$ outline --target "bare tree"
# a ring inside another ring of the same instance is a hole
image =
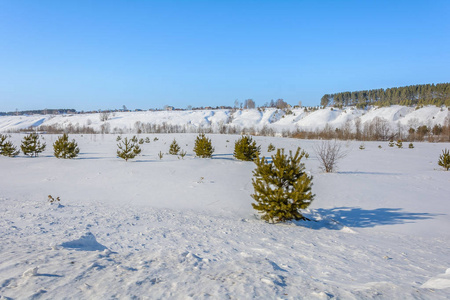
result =
[[[332,172],[335,170],[338,160],[344,158],[349,152],[342,150],[342,145],[340,142],[327,140],[328,141],[324,141],[319,145],[315,145],[314,150],[318,158],[321,169],[326,172]]]
[[[108,120],[110,116],[110,112],[104,111],[105,112],[101,112],[100,115],[100,120],[103,122]]]

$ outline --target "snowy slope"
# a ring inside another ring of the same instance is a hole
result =
[[[364,150],[359,150],[359,142],[347,142],[344,147],[351,152],[339,164],[337,173],[325,174],[319,170],[318,162],[312,149],[318,141],[261,137],[256,138],[266,156],[268,143],[291,150],[300,146],[311,154],[305,162],[306,170],[314,176],[313,184],[314,201],[305,215],[314,221],[275,225],[267,224],[255,218],[251,203],[253,163],[236,161],[232,156],[234,142],[239,136],[210,135],[216,151],[212,159],[195,159],[192,150],[196,134],[140,135],[151,138],[151,143],[143,145],[143,153],[135,160],[127,162],[115,157],[116,141],[113,135],[73,135],[81,149],[80,156],[73,160],[59,160],[53,157],[50,147],[39,158],[18,157],[14,158],[0,157],[0,296],[16,299],[109,299],[113,298],[166,299],[372,299],[448,299],[450,295],[449,267],[450,231],[450,172],[443,172],[437,165],[437,159],[443,148],[450,148],[450,144],[415,143],[415,149],[388,148],[386,143],[366,142]],[[188,154],[183,160],[166,154],[161,161],[156,154],[160,151],[167,152],[174,137]],[[48,194],[61,198],[60,204],[48,204]],[[12,139],[17,145],[24,135],[13,134]],[[45,135],[47,144],[51,145],[57,136]]]
[[[424,107],[417,110],[411,107],[391,106],[392,107],[372,108],[365,110],[350,108],[339,109],[333,108],[327,108],[309,112],[303,108],[293,109],[291,114],[285,114],[283,110],[271,109],[260,111],[256,109],[231,111],[227,110],[169,111],[119,112],[113,114],[107,122],[100,121],[100,114],[87,114],[44,116],[40,115],[26,116],[0,116],[0,131],[16,130],[43,125],[58,125],[64,128],[68,126],[88,126],[99,132],[105,124],[110,128],[110,132],[117,132],[121,130],[125,132],[135,132],[136,123],[148,124],[185,126],[187,132],[197,132],[198,128],[212,128],[216,133],[221,125],[260,129],[265,126],[279,132],[283,130],[294,130],[298,128],[309,130],[321,129],[327,124],[334,128],[339,128],[349,121],[352,127],[355,119],[360,118],[363,124],[371,121],[377,117],[387,120],[393,129],[397,128],[399,124],[403,126],[405,131],[412,127],[423,125],[432,126],[436,124],[443,124],[446,117],[450,118],[450,111],[446,108],[440,108],[433,106]]]

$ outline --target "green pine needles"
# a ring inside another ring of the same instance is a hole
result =
[[[214,151],[214,147],[212,147],[212,144],[210,139],[205,136],[203,133],[198,135],[196,139],[194,148],[194,152],[198,157],[203,158],[211,158]]]
[[[58,138],[53,145],[54,152],[54,156],[58,158],[69,159],[76,158],[80,150],[79,149],[75,140],[69,141],[68,136],[65,132],[62,136],[58,137]]]
[[[11,157],[17,156],[18,155],[20,151],[17,148],[12,142],[7,140],[7,136],[2,134],[0,134],[0,154],[4,156]]]
[[[234,155],[235,158],[239,160],[248,161],[252,161],[257,158],[258,158],[260,151],[260,146],[256,146],[256,141],[253,141],[252,137],[248,136],[242,136],[240,139],[235,142]]]
[[[40,138],[40,136],[36,133],[30,133],[30,134],[24,137],[22,141],[21,148],[22,152],[26,155],[32,157],[37,157],[39,153],[43,152],[44,151],[46,147],[46,143],[45,142],[41,143]]]
[[[439,158],[438,165],[441,166],[448,171],[450,168],[450,154],[448,149],[446,149],[441,152],[443,152],[440,156]]]
[[[313,200],[314,196],[311,192],[312,180],[312,176],[308,176],[305,172],[305,168],[301,160],[306,154],[299,148],[293,156],[290,150],[289,157],[284,153],[284,149],[277,149],[276,155],[272,155],[272,162],[267,161],[264,157],[255,159],[256,168],[253,172],[254,177],[252,181],[255,193],[250,196],[257,202],[252,204],[253,208],[259,211],[262,215],[261,219],[272,223],[306,219],[298,210],[307,208]]]
[[[122,139],[121,140],[117,145],[118,146],[117,155],[118,157],[123,159],[127,161],[134,158],[139,154],[141,153],[141,149],[139,146],[138,141],[136,136],[133,136],[130,140],[126,137]]]
[[[178,155],[181,148],[180,147],[176,141],[175,139],[174,139],[170,146],[169,150],[169,154],[172,155]]]

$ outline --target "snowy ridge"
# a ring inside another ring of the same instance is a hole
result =
[[[392,129],[397,128],[399,124],[404,127],[405,132],[410,127],[425,125],[432,127],[436,124],[443,124],[446,117],[450,118],[450,113],[448,109],[429,106],[418,109],[412,107],[396,106],[373,108],[366,110],[351,108],[345,108],[341,109],[331,108],[320,109],[315,111],[307,111],[303,108],[292,109],[292,114],[287,114],[283,111],[272,108],[261,110],[254,109],[233,111],[227,110],[166,111],[124,112],[113,113],[107,121],[100,121],[100,114],[51,115],[13,116],[0,116],[0,131],[13,131],[43,125],[57,125],[64,128],[68,126],[90,127],[99,132],[102,126],[108,125],[110,132],[120,131],[127,132],[134,132],[137,121],[143,124],[168,125],[173,125],[185,127],[187,132],[194,132],[199,128],[211,127],[216,133],[222,125],[248,128],[252,127],[258,130],[266,126],[278,132],[285,130],[293,131],[297,129],[310,130],[322,129],[327,124],[334,128],[341,128],[347,121],[353,127],[355,119],[360,118],[362,124],[370,122],[375,118],[382,118],[389,122]]]

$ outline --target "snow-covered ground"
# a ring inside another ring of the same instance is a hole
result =
[[[350,107],[341,109],[331,108],[320,109],[315,111],[307,111],[303,108],[292,109],[292,114],[287,114],[283,111],[272,108],[261,110],[254,109],[233,111],[229,110],[165,111],[119,112],[113,113],[107,121],[101,121],[100,114],[50,115],[10,116],[0,116],[0,132],[13,131],[42,125],[51,126],[59,126],[63,128],[89,127],[97,131],[106,130],[110,132],[136,132],[137,124],[150,125],[164,125],[179,126],[187,132],[197,132],[199,128],[210,128],[216,133],[223,126],[239,128],[254,128],[258,130],[264,127],[272,129],[278,132],[285,130],[293,131],[297,129],[308,130],[322,129],[327,124],[333,128],[340,128],[347,122],[353,128],[355,119],[359,118],[364,126],[366,122],[370,123],[376,117],[386,120],[394,132],[401,126],[406,133],[410,127],[416,128],[422,125],[431,127],[437,124],[443,124],[446,117],[450,118],[450,111],[443,107],[427,106],[416,110],[415,108],[395,105],[390,107],[372,108],[366,110]]]
[[[350,152],[339,164],[337,173],[326,174],[321,172],[312,147],[319,141],[261,137],[255,137],[266,157],[268,143],[288,149],[304,148],[311,155],[305,162],[306,170],[313,175],[315,199],[305,215],[313,220],[284,224],[268,224],[256,218],[251,205],[253,163],[237,161],[232,157],[234,142],[239,136],[209,135],[216,150],[212,159],[200,159],[193,156],[194,134],[139,135],[151,139],[151,143],[143,145],[142,155],[131,161],[126,162],[116,157],[116,135],[69,135],[78,142],[81,151],[79,157],[72,160],[60,160],[52,156],[52,144],[58,136],[46,135],[47,149],[40,157],[0,157],[0,296],[6,299],[329,299],[450,299],[450,172],[443,171],[437,164],[439,154],[450,144],[414,143],[415,149],[389,148],[386,142],[365,142],[365,150],[359,150],[360,142],[344,142],[344,148]],[[166,154],[161,161],[156,154],[167,151],[174,137],[188,154],[183,160]],[[48,195],[61,198],[60,204],[48,204]],[[23,135],[13,133],[12,140],[18,146]]]

